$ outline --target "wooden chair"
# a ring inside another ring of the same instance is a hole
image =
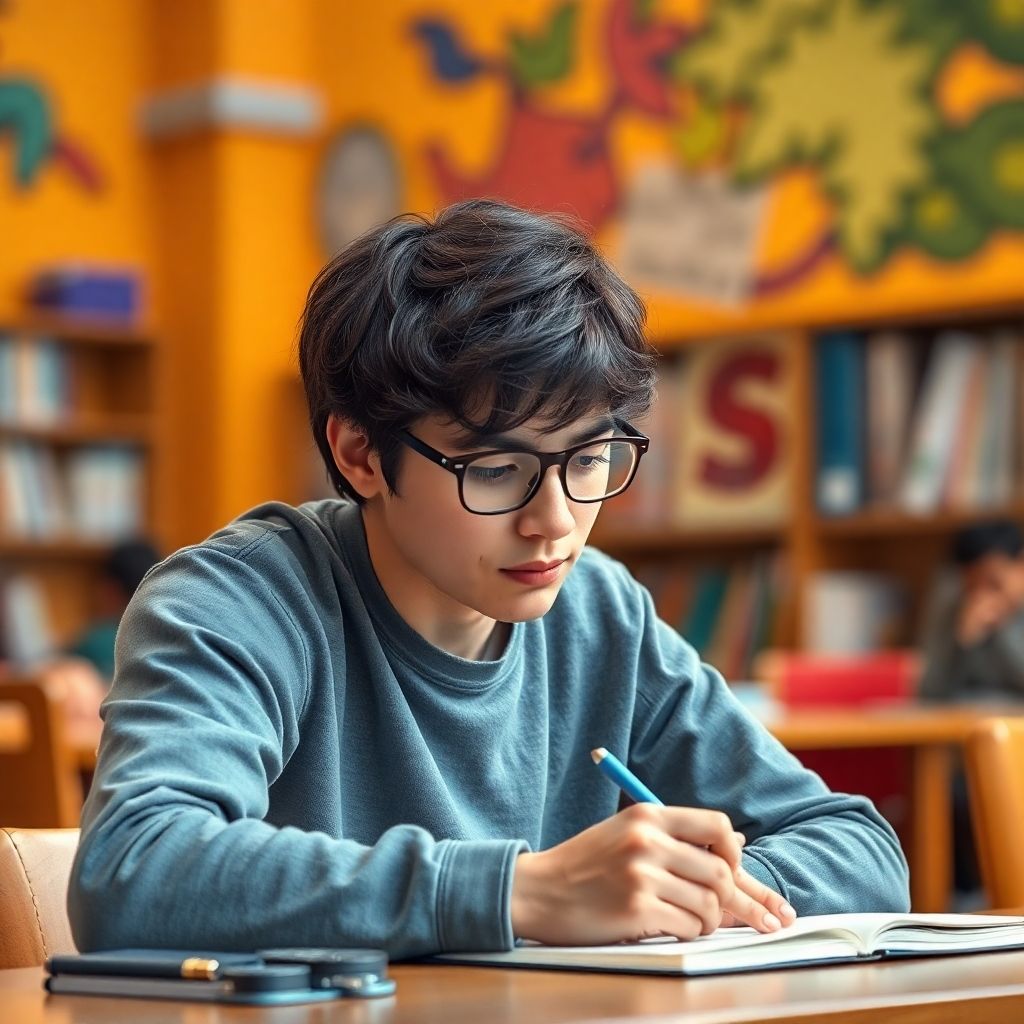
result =
[[[983,883],[992,906],[998,908],[1024,908],[1024,718],[996,718],[982,721],[974,729],[968,739],[965,754],[972,823]]]
[[[78,826],[83,797],[81,780],[71,752],[65,740],[62,707],[49,696],[44,685],[30,679],[0,681],[0,707],[9,726],[12,714],[23,727],[10,730],[16,734],[13,742],[0,743],[0,821],[22,828],[72,828]]]
[[[39,966],[54,953],[76,953],[66,910],[66,896],[71,868],[79,837],[78,829],[44,830],[28,830],[0,828],[0,969]]]

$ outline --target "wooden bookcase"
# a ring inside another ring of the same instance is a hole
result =
[[[88,449],[126,452],[137,467],[139,510],[137,528],[120,534],[116,527],[106,533],[94,529],[85,535],[76,530],[73,515],[59,530],[11,530],[9,510],[3,503],[14,500],[0,472],[0,586],[13,577],[30,579],[39,588],[52,636],[60,646],[72,639],[89,618],[97,569],[113,544],[128,535],[147,537],[157,543],[162,535],[157,492],[159,440],[162,426],[157,342],[154,336],[118,325],[37,318],[0,324],[0,335],[31,346],[51,342],[60,350],[67,386],[61,392],[58,410],[40,418],[8,417],[0,421],[0,446],[31,445],[56,467],[61,501],[68,503],[64,473],[75,453]]]
[[[727,333],[660,344],[665,359],[684,358],[690,347],[773,336],[783,338],[794,360],[795,393],[787,423],[792,450],[789,465],[789,514],[776,525],[752,524],[747,528],[733,524],[721,529],[670,527],[631,528],[620,524],[606,529],[599,520],[591,542],[638,571],[652,564],[677,566],[680,572],[691,572],[704,562],[737,563],[760,553],[778,553],[786,568],[776,601],[772,644],[798,648],[802,643],[804,597],[813,574],[833,570],[862,570],[883,573],[899,581],[906,590],[908,632],[903,642],[914,643],[930,583],[946,556],[951,536],[957,528],[980,519],[1005,516],[1024,522],[1024,493],[1019,475],[1014,500],[1001,506],[963,510],[944,508],[928,514],[913,514],[892,508],[873,508],[838,517],[820,514],[816,498],[817,456],[815,374],[816,348],[822,333],[848,329],[862,334],[893,329],[922,337],[952,328],[981,332],[1000,327],[1013,328],[1024,345],[1024,301],[947,314],[938,313],[816,324],[788,329]],[[1018,461],[1024,436],[1017,435]]]

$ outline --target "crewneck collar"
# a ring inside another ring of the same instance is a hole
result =
[[[390,654],[430,681],[443,686],[470,691],[479,691],[498,684],[512,672],[522,657],[524,623],[512,623],[502,657],[493,661],[478,661],[463,658],[445,651],[426,640],[398,613],[376,576],[369,553],[361,510],[355,503],[339,503],[335,515],[335,532],[338,538],[342,556],[348,564],[379,638]]]

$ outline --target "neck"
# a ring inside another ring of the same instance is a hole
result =
[[[508,626],[456,602],[411,567],[394,544],[386,528],[373,508],[363,506],[362,516],[369,555],[375,575],[392,605],[405,622],[427,641],[450,654],[469,660],[493,660],[501,656],[508,636]]]

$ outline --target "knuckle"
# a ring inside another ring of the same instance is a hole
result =
[[[660,812],[654,804],[648,803],[635,803],[628,807],[621,813],[631,822],[637,822],[652,825],[660,822],[661,818]]]
[[[621,873],[628,891],[633,899],[645,891],[649,880],[649,875],[644,863],[635,861],[626,865]]]
[[[729,818],[724,812],[718,811],[712,811],[712,827],[724,838],[730,838],[733,834],[733,829],[732,824]]]
[[[636,857],[645,857],[653,850],[656,840],[656,831],[646,824],[642,823],[632,823],[626,831],[623,842],[626,853]]]

